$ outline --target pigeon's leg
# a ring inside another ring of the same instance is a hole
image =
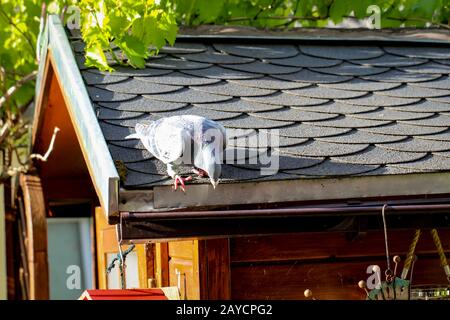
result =
[[[178,187],[178,184],[180,184],[180,187],[183,192],[187,191],[186,190],[185,181],[189,181],[193,179],[191,178],[193,177],[189,176],[185,178],[184,178],[178,175],[175,175],[174,181],[173,190],[176,191]]]
[[[174,191],[178,189],[178,186],[179,184],[181,189],[184,193],[186,190],[185,182],[188,181],[192,180],[192,178],[193,177],[189,176],[185,178],[182,177],[178,174],[176,168],[178,167],[174,164],[167,164],[167,171],[170,177],[171,176],[174,180],[174,182],[172,187]]]
[[[200,177],[206,177],[208,176],[207,172],[202,169],[194,167],[192,170],[192,172],[196,174]]]
[[[167,172],[170,177],[174,179],[177,174],[176,170],[176,166],[170,163],[168,163],[167,166]]]

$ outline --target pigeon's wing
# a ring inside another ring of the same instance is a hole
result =
[[[166,164],[169,163],[174,162],[182,156],[184,150],[187,137],[184,129],[182,126],[178,126],[174,123],[170,121],[163,121],[166,119],[162,118],[150,124],[138,123],[135,128],[136,131],[139,135],[144,146],[157,158]]]

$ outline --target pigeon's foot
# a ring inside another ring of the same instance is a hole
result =
[[[193,177],[189,176],[185,178],[184,178],[178,175],[175,175],[174,179],[173,190],[176,191],[178,187],[179,184],[181,189],[184,193],[186,190],[185,182],[188,181],[192,180],[192,178]]]
[[[200,177],[206,177],[208,176],[207,172],[199,168],[194,168],[193,167],[192,172],[196,174]]]

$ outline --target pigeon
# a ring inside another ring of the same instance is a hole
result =
[[[126,137],[126,139],[140,139],[146,149],[158,159],[167,165],[167,174],[174,179],[174,183],[173,187],[176,191],[179,183],[182,191],[185,192],[185,181],[193,180],[191,175],[185,178],[180,176],[177,170],[180,166],[185,165],[190,166],[193,173],[201,177],[208,177],[214,189],[217,187],[221,173],[221,165],[223,161],[223,155],[227,140],[225,128],[221,125],[211,120],[204,117],[193,115],[183,115],[177,116],[164,117],[149,123],[137,123],[135,126],[135,133]]]

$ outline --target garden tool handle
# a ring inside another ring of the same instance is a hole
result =
[[[414,255],[415,249],[421,235],[421,230],[416,228],[414,236],[410,245],[404,265],[401,275],[401,279],[406,279],[412,263],[414,259]]]
[[[450,280],[450,269],[444,252],[442,244],[437,231],[436,229],[432,229],[431,232],[432,237],[436,247],[440,259],[440,263],[443,268],[449,282]]]

